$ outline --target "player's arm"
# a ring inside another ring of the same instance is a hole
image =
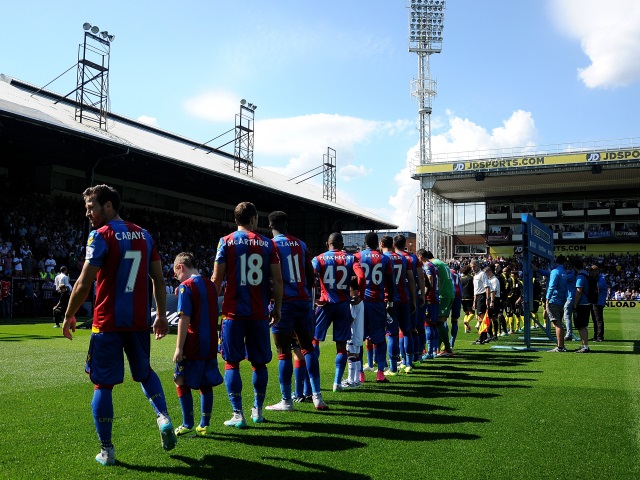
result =
[[[315,273],[311,254],[307,251],[305,255],[305,274],[306,286],[310,294],[311,294],[314,288],[315,284]]]
[[[169,331],[169,327],[166,312],[166,292],[163,272],[160,259],[150,262],[149,275],[152,281],[153,287],[153,293],[156,304],[156,318],[153,325],[153,329],[156,339],[160,339],[167,335]]]
[[[419,292],[418,303],[419,307],[425,303],[425,298],[426,292],[424,271],[422,267],[418,265],[417,269],[418,285]]]
[[[69,301],[65,314],[62,331],[63,335],[70,340],[73,338],[71,332],[75,332],[76,321],[75,314],[86,299],[91,289],[100,266],[92,266],[89,262],[85,262],[83,268],[72,292]]]
[[[365,299],[366,285],[366,278],[365,273],[359,261],[356,260],[353,266],[353,271],[357,278],[359,294],[361,299]]]
[[[220,263],[216,262],[214,266],[214,270],[212,275],[211,280],[214,284],[217,292],[221,292],[222,282],[223,282],[226,270],[226,263]]]
[[[178,328],[176,344],[176,349],[173,358],[173,363],[180,363],[183,359],[183,351],[187,336],[189,323],[190,323],[190,316],[185,315],[181,313],[178,323]]]
[[[412,313],[416,310],[416,289],[414,277],[412,270],[410,268],[406,268],[406,277],[408,284],[409,291],[410,297],[410,309]]]
[[[281,263],[270,263],[270,269],[272,280],[273,287],[274,307],[272,313],[274,323],[279,323],[281,316],[281,311],[283,292],[283,283],[281,267]],[[215,270],[214,273],[215,276]]]

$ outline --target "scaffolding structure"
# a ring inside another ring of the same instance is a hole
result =
[[[336,179],[336,150],[328,146],[327,152],[323,157],[323,198],[336,203],[336,188],[337,184]]]
[[[80,123],[95,123],[101,129],[107,130],[107,120],[109,97],[109,80],[110,46],[115,37],[106,31],[100,32],[99,27],[84,23],[84,42],[79,45],[78,52],[76,98],[75,119]]]
[[[251,176],[253,176],[254,137],[254,120],[256,105],[248,103],[243,98],[240,103],[240,112],[236,116],[234,150],[234,167],[235,171]]]

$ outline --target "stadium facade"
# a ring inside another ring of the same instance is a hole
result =
[[[522,213],[533,214],[554,232],[555,251],[569,254],[594,255],[640,253],[640,137],[589,145],[568,145],[539,148],[525,148],[494,152],[473,152],[434,157],[434,163],[417,166],[414,178],[421,182],[421,188],[434,198],[434,245],[427,246],[442,258],[483,254],[509,257],[519,253],[522,243]],[[483,211],[482,218],[475,218],[469,212]],[[460,218],[467,214],[470,219]]]
[[[289,215],[290,232],[305,240],[313,253],[323,251],[328,234],[335,231],[392,229],[397,227],[354,204],[339,199],[334,202],[324,198],[322,188],[306,183],[296,184],[283,176],[254,164],[252,177],[235,170],[233,155],[172,133],[111,113],[107,114],[106,129],[76,121],[75,114],[76,101],[0,74],[0,175],[5,175],[10,183],[24,185],[38,193],[80,197],[81,192],[90,184],[109,183],[119,189],[125,205],[152,210],[166,211],[207,221],[217,222],[231,230],[235,229],[233,209],[240,201],[252,201],[260,211],[259,228],[268,229],[267,214],[275,210],[285,210]]]

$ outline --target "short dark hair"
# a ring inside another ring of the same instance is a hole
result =
[[[234,212],[234,216],[235,220],[238,225],[245,225],[249,224],[251,217],[257,217],[257,210],[254,204],[250,202],[241,202],[235,207]]]
[[[341,248],[344,246],[344,242],[342,234],[339,232],[334,232],[329,236],[328,240],[328,244],[333,246],[337,248]]]
[[[400,250],[404,249],[406,245],[406,238],[403,234],[398,234],[393,237],[393,242],[394,246]]]
[[[430,251],[425,251],[424,256],[425,258],[429,259],[433,259],[434,257],[433,253]]]
[[[566,263],[567,260],[565,256],[563,255],[559,255],[556,259],[556,263],[558,264],[562,264]]]
[[[116,213],[121,209],[121,201],[119,193],[115,188],[105,184],[101,184],[85,189],[83,196],[85,200],[93,197],[97,203],[103,206],[108,202],[111,202],[113,208]]]
[[[288,218],[287,214],[283,211],[274,211],[268,215],[269,227],[278,231],[282,233],[286,233],[288,224]]]
[[[364,241],[366,246],[372,249],[374,249],[378,248],[379,242],[379,238],[376,232],[368,232],[365,236]]]
[[[197,268],[195,257],[192,253],[188,252],[180,252],[176,257],[174,262],[174,266],[178,264],[182,264],[189,269],[193,269]]]
[[[66,266],[61,266],[59,270],[62,273],[66,273],[67,271],[67,270]]]
[[[357,277],[353,277],[350,279],[349,286],[352,288],[358,290],[359,288],[358,281]]]
[[[393,246],[393,239],[390,235],[385,235],[381,237],[380,241],[381,245],[385,248],[391,249]]]

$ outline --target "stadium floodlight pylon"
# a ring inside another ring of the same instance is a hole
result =
[[[409,16],[409,51],[418,54],[418,78],[411,80],[411,95],[418,100],[419,126],[419,148],[417,162],[422,165],[431,163],[431,126],[432,100],[436,95],[436,81],[431,79],[430,68],[430,56],[435,53],[440,53],[442,48],[444,21],[445,0],[408,0]],[[428,182],[421,181],[417,219],[417,247],[432,250],[436,256],[442,257],[448,254],[441,238],[435,238],[446,228],[433,224],[437,219],[434,210],[436,206],[436,200]],[[411,174],[415,173],[415,161],[411,165]]]
[[[101,32],[98,26],[85,22],[83,26],[84,32],[84,42],[79,45],[78,53],[77,72],[76,102],[75,119],[80,123],[96,123],[100,129],[107,130],[107,120],[109,100],[109,71],[111,42],[115,41],[115,35],[109,34],[106,30]]]
[[[254,136],[254,122],[255,112],[257,105],[247,102],[244,98],[240,102],[240,110],[236,117],[234,148],[234,170],[245,174],[253,177]]]

